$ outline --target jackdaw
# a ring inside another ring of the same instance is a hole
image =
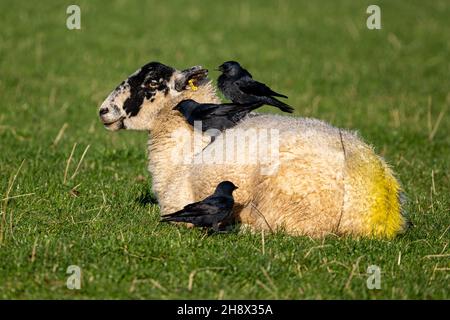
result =
[[[274,106],[285,112],[292,113],[294,109],[290,106],[276,99],[275,97],[281,97],[286,98],[288,97],[272,90],[263,83],[253,80],[252,75],[237,62],[233,61],[228,61],[219,66],[218,70],[222,72],[218,79],[218,86],[226,98],[230,100],[234,103],[243,103],[262,102],[260,103]]]
[[[197,227],[212,227],[214,231],[219,231],[219,224],[223,221],[231,216],[234,203],[234,199],[232,195],[233,191],[238,188],[231,182],[229,181],[224,181],[219,183],[214,192],[214,193],[201,201],[186,205],[183,209],[173,213],[162,216],[160,222],[182,222],[191,223]]]
[[[215,129],[221,131],[233,127],[249,113],[263,105],[261,102],[247,103],[243,104],[229,103],[220,104],[198,103],[191,99],[180,101],[172,110],[178,110],[184,117],[189,124],[193,126],[195,121],[202,121],[202,131],[206,131],[210,129]]]

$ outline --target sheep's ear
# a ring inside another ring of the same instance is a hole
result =
[[[201,81],[207,78],[208,70],[204,69],[200,66],[195,66],[188,69],[186,69],[180,72],[179,73],[176,78],[175,83],[175,88],[177,91],[181,91],[185,90],[188,85],[190,80],[196,84],[197,84]]]

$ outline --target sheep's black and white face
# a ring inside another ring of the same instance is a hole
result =
[[[166,99],[171,99],[179,95],[182,91],[186,89],[189,80],[193,79],[197,81],[205,80],[208,71],[198,66],[181,71],[157,62],[150,62],[135,72],[118,86],[106,99],[99,108],[99,115],[101,120],[106,128],[113,131],[122,129],[145,130],[150,130],[153,122],[158,113],[168,101]]]

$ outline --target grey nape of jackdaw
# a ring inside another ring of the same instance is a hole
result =
[[[264,84],[253,79],[251,74],[236,61],[227,61],[218,67],[218,70],[222,72],[218,79],[218,86],[226,98],[230,100],[234,103],[241,103],[262,102],[260,103],[274,106],[285,112],[292,113],[294,109],[290,106],[278,100],[274,97],[280,97],[287,98],[287,96],[274,91]]]
[[[173,213],[162,216],[160,222],[182,222],[191,223],[197,227],[212,227],[215,231],[219,231],[219,224],[231,216],[234,203],[233,192],[237,188],[231,181],[224,181],[218,184],[213,194],[202,200],[201,201],[186,205],[183,209]]]

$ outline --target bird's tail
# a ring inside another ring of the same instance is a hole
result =
[[[294,108],[293,108],[287,104],[280,101],[272,97],[271,96],[268,100],[267,104],[274,106],[278,108],[282,111],[284,112],[291,113],[294,111]]]
[[[255,102],[253,102],[241,104],[236,104],[237,107],[240,107],[238,108],[247,112],[250,112],[258,108],[259,108],[264,105],[264,103],[259,101]]]
[[[169,214],[161,216],[160,222],[172,222],[176,221],[181,222],[179,221],[184,221],[183,218],[185,217],[180,217],[179,215],[185,211],[182,210]]]
[[[161,217],[160,222],[191,222],[192,218],[188,217],[179,216],[175,216],[173,217]]]
[[[163,217],[165,216],[161,217],[160,222],[170,222],[175,221],[175,217]]]

